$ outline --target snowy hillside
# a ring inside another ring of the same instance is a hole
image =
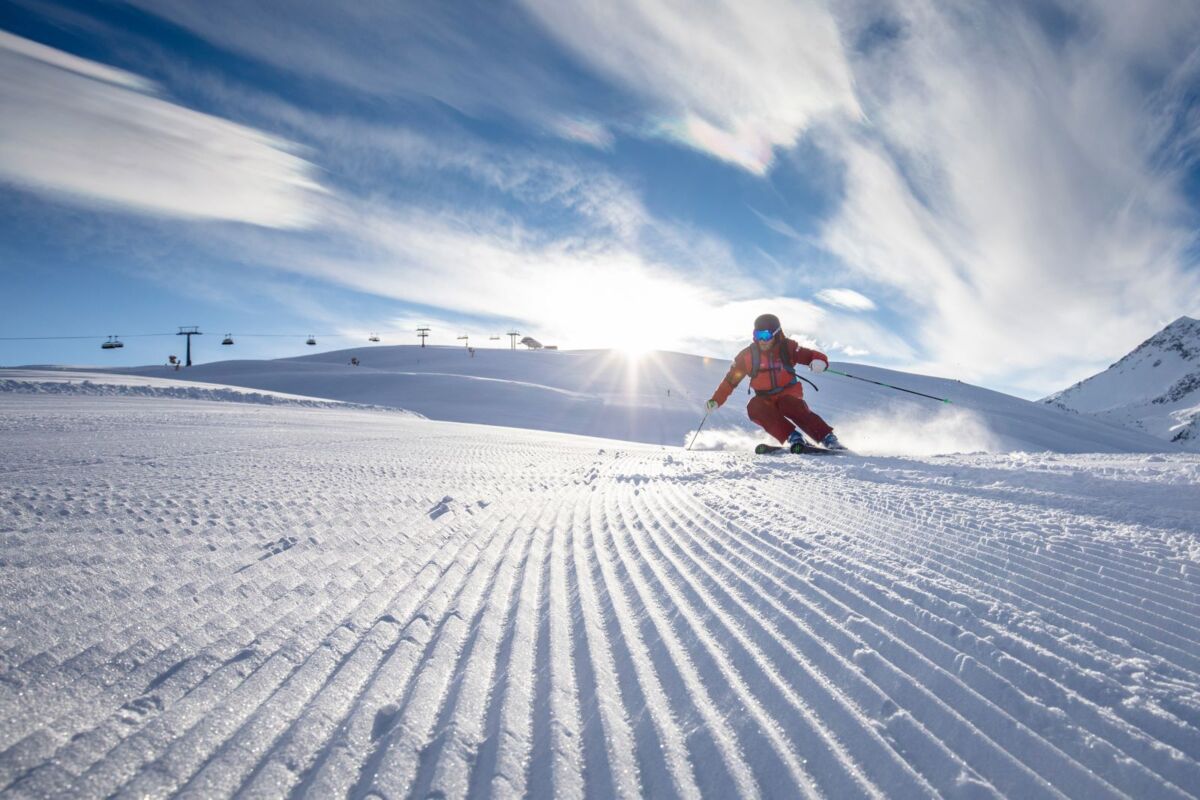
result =
[[[480,348],[472,359],[463,348],[390,346],[361,348],[292,359],[214,362],[175,372],[160,366],[121,371],[146,376],[164,376],[409,409],[432,419],[480,423],[591,435],[646,443],[683,444],[701,420],[703,403],[722,380],[730,362],[675,353],[651,353],[635,359],[609,351],[516,351]],[[911,455],[962,452],[1054,451],[1059,452],[1149,452],[1166,448],[1163,442],[1125,428],[959,382],[854,364],[833,364],[834,369],[952,400],[946,404],[839,376],[802,373],[820,387],[805,389],[809,404],[835,427],[842,440],[862,453]],[[748,447],[766,437],[745,417],[746,383],[706,425],[697,447]]]
[[[387,412],[139,396],[0,392],[0,793],[6,797],[593,797],[1184,798],[1200,793],[1200,455],[966,455],[920,459],[881,457],[758,457],[742,452],[697,452],[534,431],[430,421]],[[831,408],[853,400],[828,381]]]
[[[351,407],[357,405],[338,401],[272,391],[255,391],[240,387],[164,378],[114,374],[80,368],[38,368],[0,369],[0,392],[33,394],[174,398],[311,407]],[[413,416],[421,416],[399,409],[394,409]]]
[[[1104,371],[1047,398],[1043,402],[1062,408],[1089,414],[1104,420],[1146,432],[1190,449],[1200,449],[1200,320],[1182,316]]]

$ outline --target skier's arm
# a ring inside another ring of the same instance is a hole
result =
[[[724,403],[745,376],[746,374],[736,359],[731,366],[725,377],[718,386],[711,399],[716,401],[719,406],[725,404]]]
[[[829,360],[827,355],[819,351],[801,346],[793,340],[788,340],[789,345],[792,349],[792,359],[794,364],[810,365],[816,371],[823,371],[828,365]],[[813,362],[822,362],[818,365],[814,366]]]

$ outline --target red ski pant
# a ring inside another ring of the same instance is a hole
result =
[[[747,407],[748,417],[783,444],[796,427],[818,443],[833,430],[824,420],[812,411],[800,395],[781,393],[773,396],[759,395],[751,399]]]

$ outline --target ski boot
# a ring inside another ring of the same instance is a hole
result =
[[[807,446],[800,431],[794,430],[788,437],[787,442],[790,452],[795,453],[803,453]]]
[[[835,451],[844,451],[849,449],[842,445],[834,433],[830,432],[821,440],[820,445],[828,450]]]

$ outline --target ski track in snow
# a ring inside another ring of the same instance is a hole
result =
[[[761,458],[747,453],[695,452],[519,430],[430,422],[370,411],[242,406],[181,400],[0,396],[0,794],[7,796],[474,797],[1197,797],[1200,791],[1200,462],[1197,456],[953,456],[934,458]]]

